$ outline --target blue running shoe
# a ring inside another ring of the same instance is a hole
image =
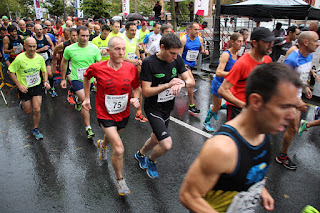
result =
[[[158,174],[156,167],[156,162],[152,162],[148,159],[150,158],[146,158],[146,163],[147,167],[146,172],[149,177],[155,179],[153,178],[157,178],[159,177]]]
[[[56,92],[54,87],[49,90],[49,94],[53,97],[57,97],[58,95]]]
[[[314,120],[318,120],[320,117],[320,108],[318,105],[317,107],[316,105],[315,110]]]
[[[43,136],[37,128],[35,129],[33,129],[32,132],[36,140],[44,139],[43,138]]]
[[[145,156],[140,156],[138,153],[138,151],[134,156],[137,161],[138,161],[139,165],[140,168],[144,170],[147,169],[146,161]]]
[[[226,104],[222,104],[220,109],[227,109],[227,108]]]
[[[207,122],[203,122],[203,124],[205,128],[208,132],[213,132],[214,130],[214,129],[211,124],[211,122],[205,123]]]

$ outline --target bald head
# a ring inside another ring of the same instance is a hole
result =
[[[20,20],[18,23],[18,25],[21,30],[21,31],[25,31],[26,27],[26,24],[24,20]]]
[[[37,46],[36,40],[32,37],[27,37],[29,38],[26,38],[24,45],[26,52],[27,57],[33,57],[35,55]]]
[[[123,44],[121,43],[125,44],[125,40],[123,38],[116,36],[117,37],[113,37],[109,40],[108,45],[109,48],[112,48],[118,45],[119,44]]]
[[[36,40],[32,37],[29,37],[25,39],[25,45],[34,44],[36,44]]]
[[[298,42],[299,46],[300,46],[304,45],[304,41],[306,40],[310,41],[309,40],[313,39],[318,38],[318,36],[316,32],[312,31],[303,31],[305,32],[301,32],[298,38]]]
[[[317,33],[313,31],[305,31],[301,33],[298,38],[299,49],[301,53],[304,52],[307,54],[311,53],[316,51],[319,45],[318,38],[319,40],[319,37]]]
[[[318,21],[312,21],[309,26],[309,27],[311,31],[315,31],[315,33],[318,29],[319,25]]]
[[[35,32],[37,37],[41,37],[43,33],[43,30],[41,25],[39,24],[35,24],[34,29]]]
[[[66,27],[68,28],[72,28],[73,24],[73,22],[69,20],[67,20],[66,23]]]

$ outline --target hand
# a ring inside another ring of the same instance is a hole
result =
[[[140,106],[140,102],[138,98],[131,98],[130,100],[130,104],[134,106],[136,108],[138,108]]]
[[[44,82],[44,87],[45,85],[46,90],[49,90],[51,87],[49,83],[48,82]]]
[[[274,210],[274,200],[265,187],[262,189],[261,196],[261,203],[265,210],[270,211]]]
[[[318,82],[320,78],[319,77],[315,72],[313,75],[313,77],[314,77],[316,82]]]
[[[23,93],[27,93],[28,92],[28,88],[25,86],[20,84],[18,87],[21,92]]]
[[[170,88],[176,85],[183,84],[181,85],[185,86],[185,82],[181,79],[177,78],[173,78],[168,84],[169,84],[169,88]]]
[[[180,93],[181,89],[182,88],[186,85],[183,84],[179,84],[172,86],[170,90],[170,94],[171,93],[175,96],[176,96]]]
[[[312,92],[310,88],[311,87],[306,86],[305,89],[306,94],[305,94],[308,99],[311,99],[312,97]]]
[[[85,110],[89,111],[91,108],[90,99],[88,98],[89,99],[85,99],[82,104],[82,106]]]
[[[140,59],[138,59],[138,61],[137,65],[141,65],[140,66],[142,65],[142,60]]]
[[[64,80],[62,79],[60,84],[61,88],[66,89],[66,80]]]
[[[46,44],[43,48],[43,50],[48,50],[49,48],[48,44],[47,46]]]
[[[17,46],[14,46],[12,50],[13,50],[14,53],[17,49]]]
[[[132,59],[128,60],[131,61],[129,62],[136,66],[137,64],[138,66],[138,59]]]
[[[103,49],[100,51],[101,55],[107,55],[107,51],[104,49]]]
[[[209,51],[207,50],[203,50],[205,51],[201,52],[202,54],[209,55]]]

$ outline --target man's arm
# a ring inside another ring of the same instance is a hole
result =
[[[200,50],[201,55],[202,54],[209,55],[209,51],[207,49],[206,51],[203,45],[203,38],[201,37],[199,37],[201,43]]]
[[[51,39],[48,35],[45,35],[48,42],[51,48],[51,50],[54,50],[54,45]]]
[[[236,166],[238,154],[236,145],[230,137],[219,135],[207,140],[202,149],[199,155],[195,160],[189,169],[187,173],[181,188],[179,196],[180,201],[185,207],[193,212],[202,213],[213,213],[217,212],[203,199],[203,196],[207,194],[216,184],[220,178],[221,174],[231,174],[234,170]]]
[[[186,36],[184,36],[180,39],[181,40],[182,46],[182,47],[179,54],[181,55],[179,56],[182,56],[185,44],[186,44]]]
[[[133,96],[130,100],[130,103],[136,108],[138,108],[140,105],[141,100],[139,98],[141,94],[141,88],[140,86],[134,89],[133,90]]]
[[[57,65],[57,63],[58,57],[57,59],[57,54],[60,54],[63,50],[64,46],[63,43],[61,43],[55,47],[53,51],[52,60],[52,66],[53,70]]]
[[[11,48],[13,49],[8,49],[9,47],[9,42],[10,42],[8,37],[4,37],[3,40],[3,46],[4,52],[5,54],[9,54],[13,52],[14,52],[16,47]]]
[[[62,56],[61,67],[61,73],[62,71],[61,76],[62,79],[60,84],[63,89],[67,88],[66,87],[66,75],[68,60],[67,60],[63,57]]]
[[[173,78],[169,83],[163,84],[155,87],[151,87],[152,82],[146,81],[141,81],[142,85],[142,90],[143,96],[147,98],[158,94],[165,90],[170,88],[176,85],[180,85],[185,86],[185,85],[184,81],[178,78]]]
[[[216,76],[219,77],[225,77],[229,72],[224,71],[227,63],[229,59],[230,55],[228,53],[224,52],[223,52],[220,57],[220,62],[216,71]]]
[[[90,78],[88,78],[84,76],[83,81],[83,85],[85,94],[85,98],[82,104],[82,106],[83,106],[85,110],[89,111],[91,109],[90,98]]]
[[[230,90],[233,85],[233,84],[229,82],[229,81],[225,79],[219,89],[218,92],[219,95],[229,102],[230,102],[241,108],[244,108],[246,104],[246,103],[240,100],[233,95]]]

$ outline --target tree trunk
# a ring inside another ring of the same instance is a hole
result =
[[[173,27],[173,29],[176,33],[177,29],[176,17],[175,10],[175,0],[170,0],[170,10],[172,23]]]

